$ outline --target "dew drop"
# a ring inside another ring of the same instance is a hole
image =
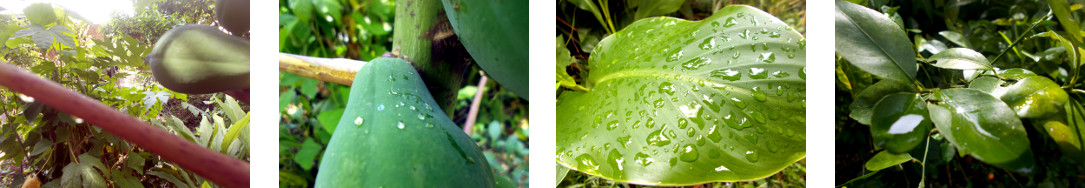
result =
[[[676,89],[675,88],[672,83],[668,82],[664,82],[662,83],[661,83],[659,88],[659,92],[663,93],[667,93],[668,95],[672,95],[674,94]]]
[[[669,62],[673,62],[679,60],[683,55],[684,51],[679,51],[677,52],[672,54],[666,58],[666,61]]]
[[[734,17],[731,17],[727,18],[723,26],[726,27],[731,27],[737,24],[738,22]]]
[[[634,158],[635,161],[638,165],[645,166],[645,167],[649,165],[654,162],[654,158],[653,160],[649,155],[642,153],[637,153]]]
[[[608,163],[612,166],[616,167],[618,172],[624,170],[624,168],[623,164],[624,162],[624,156],[619,152],[615,149],[611,150],[608,156]]]
[[[679,158],[683,161],[688,162],[693,162],[697,160],[699,156],[699,153],[696,147],[691,144],[687,144],[681,148],[681,154]]]
[[[591,156],[587,154],[582,154],[575,158],[575,159],[580,164],[578,164],[580,168],[577,169],[579,170],[583,170],[591,172],[593,172],[597,171],[599,167]]]
[[[688,120],[686,119],[680,119],[678,122],[678,124],[680,129],[684,129],[688,124]]]
[[[669,166],[672,167],[676,166],[677,164],[677,159],[675,158],[671,158],[669,161]]]
[[[749,75],[751,78],[758,79],[762,79],[767,78],[768,75],[766,70],[762,68],[758,68],[754,67],[749,69]]]
[[[402,121],[398,121],[400,122],[397,122],[397,127],[401,130],[405,128],[405,126]]]
[[[654,107],[657,108],[663,108],[665,104],[664,100],[661,98],[653,102]]]
[[[715,70],[711,72],[711,76],[714,77],[731,81],[735,81],[740,79],[741,77],[741,73],[732,69],[718,69],[720,70]]]
[[[356,118],[354,122],[356,125],[356,127],[362,127],[360,126],[364,123],[364,119],[360,116]]]
[[[765,102],[767,99],[767,97],[760,87],[753,87],[751,93],[754,99],[759,102]]]
[[[618,143],[622,144],[623,148],[628,148],[628,145],[632,142],[631,139],[632,136],[625,136],[623,137],[618,137],[617,140]]]
[[[697,58],[694,58],[689,60],[682,65],[686,70],[693,70],[698,69],[703,66],[711,63],[711,59],[710,59],[706,57],[701,57]]]
[[[646,142],[651,146],[665,146],[669,144],[671,142],[669,137],[663,133],[666,128],[666,126],[665,125],[662,129],[654,131],[655,132],[650,133],[648,137],[646,138]]]
[[[762,61],[766,63],[773,63],[775,60],[776,59],[774,54],[775,53],[771,52],[760,53],[759,61]]]
[[[759,157],[758,154],[753,151],[747,151],[746,154],[745,158],[750,162],[751,162],[755,163],[759,161]]]
[[[383,103],[382,105],[381,103],[377,108],[378,111],[383,111],[384,107]]]
[[[777,78],[785,78],[789,76],[790,76],[789,73],[781,71],[776,71],[772,73],[773,76]]]
[[[716,47],[716,45],[715,41],[713,37],[709,37],[709,38],[704,39],[700,45],[699,44],[700,49],[705,50],[711,50],[711,49]]]
[[[744,109],[746,106],[745,101],[744,103],[741,99],[735,98],[731,98],[732,104],[733,104],[740,109]]]
[[[607,130],[612,130],[616,129],[619,125],[619,122],[616,120],[612,121],[607,124]]]

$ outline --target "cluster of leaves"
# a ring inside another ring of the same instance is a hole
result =
[[[279,0],[279,34],[279,51],[321,57],[341,57],[351,59],[367,60],[379,57],[390,49],[395,7],[394,1],[359,0]]]
[[[750,5],[769,12],[772,16],[743,16],[761,12],[747,7],[729,7],[729,1],[606,1],[570,0],[558,2],[557,72],[558,108],[558,182],[559,186],[631,186],[627,182],[667,185],[681,185],[710,181],[754,180],[749,182],[709,183],[704,186],[801,186],[805,184],[805,164],[801,158],[805,156],[804,131],[784,130],[805,126],[803,115],[788,119],[774,115],[786,110],[803,114],[805,86],[794,86],[787,83],[804,83],[804,56],[798,56],[793,52],[804,52],[805,41],[800,34],[785,28],[783,23],[804,32],[805,1],[753,1]],[[721,152],[744,152],[724,156],[738,156],[755,168],[731,169],[719,165],[720,151],[705,143],[703,138],[730,143],[757,143],[759,135],[767,130],[778,134],[760,141],[770,149],[763,150],[768,158],[751,155],[765,147],[744,147],[739,151],[732,148]],[[761,68],[770,69],[776,77],[760,77]],[[647,18],[654,16],[667,16],[700,21],[694,22],[668,18]],[[654,125],[666,129],[670,126],[685,134],[675,134],[673,130],[652,129]],[[765,121],[770,123],[750,129],[745,128]],[[748,91],[752,95],[732,94],[732,91]],[[757,52],[741,56],[741,49]],[[770,96],[760,95],[761,91],[775,94]],[[756,112],[768,109],[768,115]],[[745,101],[759,101],[748,106]],[[737,70],[739,66],[753,71]],[[716,133],[730,136],[715,137]],[[739,30],[728,30],[732,25]],[[709,165],[714,169],[701,169]]]
[[[837,100],[838,111],[836,147],[849,149],[837,151],[837,182],[857,186],[927,185],[936,186],[969,186],[977,184],[996,184],[1016,186],[1083,186],[1074,174],[1080,174],[1085,150],[1081,143],[1085,131],[1081,101],[1085,96],[1081,89],[1081,29],[1079,20],[1081,4],[1070,5],[1065,1],[1024,0],[1001,2],[957,1],[944,3],[875,1],[850,1],[836,0]]]
[[[248,160],[248,123],[244,119],[246,109],[229,98],[222,99],[222,94],[198,96],[172,92],[153,81],[142,58],[151,51],[153,39],[151,33],[163,33],[173,25],[149,28],[136,26],[107,32],[60,7],[39,3],[24,9],[22,15],[12,14],[0,15],[0,54],[5,60],[105,104],[204,146],[242,160]],[[104,187],[108,186],[137,187],[170,184],[183,187],[206,186],[210,183],[157,156],[84,122],[80,119],[48,107],[30,97],[4,90],[0,90],[0,134],[0,169],[5,169],[0,176],[0,184],[19,184],[29,174],[37,174],[49,185]],[[210,12],[211,8],[208,3],[200,6],[186,7],[172,11]],[[137,1],[142,6],[135,9],[154,9],[167,1]],[[114,25],[133,25],[144,20],[138,18],[112,20]],[[189,99],[206,99],[189,102],[219,104],[211,108],[197,108],[185,101]],[[183,23],[186,18],[172,17],[167,23]],[[194,114],[183,120],[176,117],[177,112]],[[190,118],[200,119],[200,125],[181,123],[186,121],[193,122]],[[202,14],[196,19],[213,19],[213,14]],[[194,133],[190,125],[199,127]]]
[[[280,52],[322,57],[332,57],[367,60],[378,57],[390,50],[395,3],[391,1],[337,1],[333,0],[317,1],[280,1]],[[295,74],[280,72],[279,112],[281,113],[279,147],[280,187],[310,187],[315,179],[322,155],[345,109],[350,90],[348,86],[302,77]],[[515,184],[525,188],[528,184],[528,142],[527,102],[490,80],[487,84],[472,134],[497,174],[513,180]],[[458,92],[453,118],[453,122],[464,122],[477,90],[477,85],[464,85]],[[474,74],[464,83],[478,83],[479,76]]]

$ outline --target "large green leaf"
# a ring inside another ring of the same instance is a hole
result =
[[[492,78],[510,91],[525,99],[529,99],[528,80],[528,1],[521,0],[507,1],[475,0],[442,0],[446,14],[457,35],[475,62]]]
[[[565,91],[557,101],[557,143],[558,162],[576,170],[618,181],[659,185],[684,185],[715,181],[737,181],[758,179],[768,176],[805,157],[805,38],[776,18],[750,6],[728,6],[702,21],[688,21],[674,18],[658,17],[638,21],[623,30],[600,41],[589,60],[590,72],[585,82],[593,87],[586,92]]]
[[[906,153],[922,143],[927,134],[931,129],[931,123],[928,113],[926,103],[922,97],[916,93],[896,93],[885,97],[879,101],[874,109],[872,117],[871,134],[874,140],[874,144],[879,147],[885,147],[887,151],[896,154]]]
[[[868,87],[860,92],[850,106],[851,111],[849,115],[851,117],[862,124],[869,125],[871,124],[871,118],[874,109],[874,105],[887,95],[900,92],[917,92],[917,89],[911,85],[903,82],[892,80],[882,80]]]
[[[1035,169],[1033,155],[1029,147],[1029,140],[1025,129],[1020,120],[1006,104],[993,96],[980,90],[965,88],[956,88],[936,91],[929,97],[937,102],[928,105],[931,119],[940,132],[964,154],[969,154],[978,159],[987,163],[1017,172],[1030,173]]]
[[[836,27],[835,37],[837,54],[845,58],[848,62],[865,71],[879,77],[909,83],[913,83],[917,70],[914,49],[911,42],[902,29],[885,15],[874,10],[855,4],[840,0],[836,0],[835,29]]]
[[[1046,77],[1039,76],[1031,72],[1024,69],[1012,69],[1001,72],[1002,79],[991,77],[981,77],[974,80],[968,87],[986,92],[1000,99],[1013,109],[1020,118],[1042,118],[1054,115],[1058,115],[1062,114],[1063,107],[1068,100],[1068,95],[1058,84]]]

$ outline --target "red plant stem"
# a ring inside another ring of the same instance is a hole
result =
[[[136,118],[129,116],[99,102],[49,80],[40,77],[4,61],[0,61],[0,85],[17,92],[34,97],[36,101],[40,101],[49,106],[61,111],[83,119],[87,122],[137,145],[174,163],[223,187],[249,187],[249,164],[200,146],[194,143],[148,124]]]
[[[471,136],[473,132],[473,128],[475,123],[484,91],[485,86],[487,81],[487,77],[483,74],[480,79],[477,89],[469,111],[467,119],[463,128],[465,133],[469,136]]]

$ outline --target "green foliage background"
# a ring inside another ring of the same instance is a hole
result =
[[[395,1],[363,0],[280,0],[279,5],[279,39],[280,52],[318,57],[343,58],[366,61],[379,57],[391,49],[395,12]],[[348,86],[320,81],[281,71],[279,75],[280,82],[279,105],[280,118],[279,133],[279,187],[311,187],[319,170],[320,159],[334,129],[329,128],[337,125],[346,105],[350,90]],[[491,79],[486,85],[472,137],[482,149],[496,176],[504,176],[523,188],[528,185],[528,144],[529,140],[528,103],[500,86]],[[479,75],[472,74],[457,91],[456,102],[451,119],[462,127],[472,100],[476,94]],[[470,72],[478,72],[477,67]]]
[[[836,164],[836,181],[838,185],[849,186],[895,187],[900,186],[963,187],[1007,186],[1012,187],[1083,187],[1080,175],[1085,171],[1080,153],[1075,153],[1074,147],[1061,147],[1067,140],[1052,140],[1055,134],[1072,134],[1075,122],[1070,122],[1071,130],[1045,129],[1042,120],[1021,117],[1024,127],[1037,168],[1030,174],[1013,172],[979,160],[971,155],[959,155],[956,147],[940,134],[934,134],[928,139],[930,149],[916,149],[908,156],[888,157],[879,153],[872,138],[871,128],[849,117],[851,104],[857,101],[860,91],[872,88],[880,79],[861,70],[841,57],[836,62]],[[1061,15],[1043,19],[1052,9],[1045,0],[987,1],[901,1],[849,0],[855,3],[877,11],[902,28],[913,45],[917,59],[930,58],[938,52],[955,47],[968,48],[994,60],[991,65],[1002,70],[1013,68],[1023,68],[1053,81],[1070,94],[1068,106],[1084,99],[1079,90],[1080,77],[1073,74],[1081,65],[1075,62],[1067,41],[1055,35],[1065,36],[1081,28],[1065,27]],[[915,79],[924,88],[946,90],[965,86],[971,79],[963,71],[940,68],[934,61],[929,64],[920,63]],[[1052,6],[1071,10],[1066,15],[1080,18],[1084,1],[1073,0],[1067,5]],[[1060,112],[1054,118],[1081,119],[1081,114]],[[870,172],[873,165],[884,169]],[[1056,99],[1036,99],[1037,103]],[[925,162],[921,157],[925,152],[929,157]],[[1020,38],[1012,50],[1008,47]],[[1036,29],[1027,31],[1034,24]]]
[[[24,10],[0,15],[0,54],[3,60],[28,70],[158,127],[172,132],[193,142],[242,160],[248,161],[248,138],[247,121],[231,126],[246,116],[247,104],[240,104],[223,94],[189,95],[173,92],[158,85],[150,75],[149,67],[143,62],[143,56],[150,52],[156,39],[172,27],[183,24],[217,25],[213,12],[214,0],[176,1],[154,0],[135,0],[134,15],[117,15],[105,24],[91,24],[76,13],[61,7],[48,4],[35,4]],[[40,174],[46,185],[107,187],[105,186],[136,187],[170,185],[181,187],[211,186],[209,182],[123,140],[86,123],[79,119],[35,102],[31,98],[0,88],[0,136],[0,185],[18,186],[28,174]],[[234,127],[241,133],[231,146],[221,147],[226,130]]]

